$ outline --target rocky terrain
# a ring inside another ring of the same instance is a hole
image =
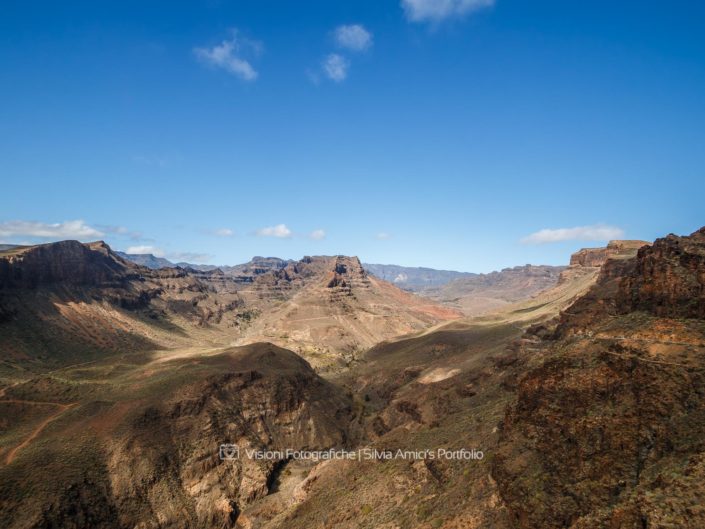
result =
[[[595,286],[560,315],[554,325],[535,327],[517,349],[517,366],[510,382],[516,397],[505,413],[493,473],[509,513],[511,526],[522,528],[635,528],[700,527],[705,525],[705,514],[701,502],[705,432],[702,419],[705,412],[705,363],[705,323],[703,319],[705,229],[686,237],[668,236],[640,249],[636,258],[606,261]]]
[[[243,307],[268,307],[267,312],[239,324],[252,334],[224,333],[237,347],[211,342],[222,330],[217,323],[187,324],[192,308],[177,319],[167,306],[165,293],[152,297],[145,310],[164,310],[157,323],[181,321],[180,326],[153,331],[151,342],[39,373],[19,369],[28,363],[18,349],[0,396],[0,459],[0,518],[6,527],[116,527],[283,528],[644,529],[704,527],[705,419],[705,228],[685,238],[671,235],[653,242],[615,241],[606,248],[580,250],[545,290],[486,315],[443,322],[442,309],[369,274],[355,257],[312,257],[276,265],[243,281],[221,271],[165,269],[147,273],[139,266],[116,267],[110,251],[97,248],[99,268],[77,282],[100,280],[104,292],[124,295],[167,282],[207,286],[206,299],[231,295]],[[342,448],[393,451],[481,450],[484,457],[473,459],[379,459],[359,461],[220,461],[216,448],[224,441],[243,447]],[[20,290],[59,300],[60,289],[45,280],[60,270],[24,273],[15,253],[1,276],[34,288],[2,287],[3,304]],[[276,345],[246,342],[250,339],[292,343],[315,361],[323,351],[305,347],[323,343],[339,351],[345,366],[316,373],[309,362]],[[388,333],[405,327],[416,332],[382,340],[372,337],[392,321]],[[20,315],[9,311],[2,329],[12,329]],[[172,347],[153,346],[171,335]],[[287,338],[281,336],[281,322],[287,322]]]
[[[426,288],[418,293],[423,296],[459,309],[469,316],[474,316],[486,313],[500,308],[513,302],[529,298],[555,285],[564,267],[524,265],[486,274],[480,274],[455,279],[439,287]]]
[[[570,263],[571,267],[579,266],[580,267],[600,267],[609,259],[625,254],[625,252],[635,251],[644,246],[651,244],[645,241],[635,240],[616,240],[609,242],[607,246],[603,248],[588,248],[580,250],[571,256]]]
[[[428,268],[365,263],[361,265],[369,275],[395,285],[401,289],[428,298],[457,310],[466,315],[475,316],[496,310],[514,302],[529,298],[546,289],[555,285],[564,267],[524,265],[486,274],[440,270]],[[189,270],[204,272],[219,271],[238,282],[253,282],[258,275],[283,269],[296,262],[272,257],[254,257],[247,263],[231,266],[196,265],[187,263],[174,264],[167,260],[150,255],[131,255],[118,252],[121,256],[138,264],[155,269],[178,266]],[[598,267],[608,256],[620,251],[629,251],[637,241],[612,241],[613,247],[583,250],[575,254],[572,265],[590,268]],[[592,256],[593,261],[587,262],[583,255]]]
[[[500,480],[494,463],[502,438],[501,426],[508,408],[515,399],[516,379],[524,369],[519,352],[535,347],[542,330],[556,325],[555,318],[588,292],[595,283],[601,268],[595,258],[587,267],[577,261],[562,272],[560,282],[531,299],[505,305],[505,310],[478,318],[454,321],[416,336],[380,344],[368,350],[352,369],[336,378],[336,382],[355,390],[363,410],[364,445],[381,450],[440,450],[482,449],[486,456],[481,460],[404,460],[349,462],[331,461],[316,466],[299,488],[295,500],[282,506],[275,516],[263,512],[255,505],[245,510],[242,516],[256,527],[311,527],[324,520],[323,527],[401,527],[499,529],[516,527],[512,512],[502,493],[506,482]],[[636,248],[624,247],[610,258],[627,260],[636,254]]]
[[[245,344],[266,340],[305,355],[319,367],[339,367],[358,351],[390,338],[458,317],[460,313],[404,292],[385,282],[368,276],[356,257],[308,257],[296,262],[259,257],[226,273],[219,269],[205,271],[179,267],[151,269],[123,259],[103,243],[82,244],[73,240],[43,245],[8,249],[0,254],[0,345],[4,350],[0,374],[30,367],[59,366],[64,362],[132,349],[140,350],[190,346],[196,336],[199,343],[216,345]]]
[[[4,354],[0,366],[0,376],[26,370],[41,370],[83,360],[92,360],[102,355],[129,350],[145,350],[188,345],[195,336],[212,335],[208,343],[219,341],[213,329],[239,329],[248,320],[242,300],[234,289],[199,280],[182,269],[151,270],[124,260],[111,251],[104,243],[83,244],[75,241],[55,243],[6,251],[0,255],[0,346]]]
[[[338,256],[334,257],[308,257],[292,263],[275,272],[257,275],[240,293],[249,306],[259,306],[264,302],[272,306],[254,320],[246,336],[238,342],[267,341],[291,348],[307,357],[322,360],[334,350],[342,352],[347,360],[351,360],[359,353],[381,341],[401,335],[424,330],[432,324],[461,317],[460,313],[431,301],[414,296],[368,274],[357,258]]]
[[[29,429],[44,425],[40,441],[0,453],[0,520],[5,528],[36,527],[233,527],[242,509],[270,493],[278,468],[276,462],[243,458],[231,462],[219,459],[219,444],[230,442],[242,449],[322,449],[351,443],[353,412],[349,396],[314,373],[310,366],[293,352],[262,344],[232,349],[193,359],[153,360],[148,354],[125,357],[118,363],[101,361],[79,368],[69,368],[56,375],[38,376],[7,389],[1,401],[3,448],[8,440],[8,428],[22,415],[30,415],[23,423]],[[119,376],[110,375],[108,384],[96,381],[119,367]],[[52,423],[41,422],[48,413]]]

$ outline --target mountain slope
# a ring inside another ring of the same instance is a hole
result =
[[[234,443],[242,449],[323,449],[344,445],[355,436],[350,399],[343,391],[318,377],[307,363],[292,352],[262,343],[242,348],[229,348],[207,356],[159,361],[148,354],[130,355],[118,363],[108,359],[27,380],[6,390],[1,398],[0,463],[0,526],[9,529],[57,527],[153,527],[172,528],[185,527],[212,528],[233,527],[241,509],[270,493],[279,468],[273,461],[242,458],[235,461],[220,460],[218,448],[221,443]]]
[[[565,267],[525,265],[487,274],[481,274],[455,279],[439,287],[424,289],[420,294],[458,309],[471,316],[478,315],[500,308],[509,303],[529,298],[536,294],[553,286],[558,282],[559,276]]]
[[[257,503],[247,508],[241,517],[258,528],[306,528],[325,520],[336,528],[439,527],[473,529],[506,529],[517,527],[501,494],[504,483],[491,474],[502,434],[498,428],[514,398],[516,379],[524,371],[520,351],[529,351],[555,321],[565,309],[586,294],[595,283],[602,267],[614,261],[618,263],[635,256],[636,248],[630,244],[612,243],[608,252],[604,249],[586,250],[575,255],[591,254],[590,260],[574,258],[570,267],[563,271],[557,285],[529,299],[506,305],[503,310],[482,317],[461,319],[434,327],[422,333],[382,343],[368,350],[350,370],[336,375],[334,381],[356,391],[357,405],[363,409],[364,446],[381,450],[424,451],[478,449],[485,453],[481,460],[383,460],[356,462],[332,461],[317,465],[296,487],[295,502],[280,506],[276,514]]]
[[[602,264],[610,257],[622,259],[635,255],[636,250],[623,248],[617,251],[598,249],[590,262],[576,260],[562,275],[558,285],[530,299],[507,305],[506,310],[478,318],[465,318],[437,326],[419,334],[381,343],[365,352],[350,369],[335,376],[334,381],[355,391],[356,405],[362,409],[364,435],[360,445],[381,451],[402,449],[410,453],[443,450],[477,449],[485,453],[481,460],[382,460],[357,462],[333,461],[317,465],[296,485],[293,503],[280,501],[277,511],[270,502],[250,506],[241,514],[244,522],[258,528],[307,528],[325,520],[332,526],[344,528],[413,527],[438,527],[472,529],[510,529],[513,523],[491,471],[500,436],[497,426],[503,419],[507,405],[512,402],[519,347],[535,342],[537,336],[523,337],[525,328],[541,330],[594,284]]]
[[[550,529],[703,527],[705,516],[701,503],[705,473],[705,361],[705,228],[687,237],[668,236],[640,249],[636,258],[607,261],[592,289],[563,312],[556,325],[541,329],[542,340],[530,333],[517,351],[518,359],[513,386],[516,398],[505,414],[493,473],[508,509],[513,527]]]
[[[83,244],[72,240],[56,243],[8,250],[0,254],[0,343],[6,353],[0,366],[0,375],[24,363],[40,369],[42,364],[55,366],[128,349],[142,350],[185,347],[197,342],[214,346],[268,340],[309,355],[317,365],[342,366],[342,357],[396,335],[419,330],[460,315],[455,312],[402,291],[388,283],[369,277],[355,257],[312,257],[296,262],[267,258],[257,258],[229,273],[219,269],[206,271],[177,268],[150,269],[125,260],[103,243]]]
[[[423,329],[438,322],[458,318],[460,313],[402,291],[390,284],[368,275],[357,258],[337,256],[333,257],[308,257],[298,262],[288,264],[285,268],[255,277],[252,283],[239,292],[250,306],[269,306],[253,323],[247,334],[239,343],[254,341],[268,341],[290,347],[301,354],[312,356],[326,355],[335,350],[343,352],[348,357],[383,340]]]

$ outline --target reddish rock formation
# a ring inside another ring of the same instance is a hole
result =
[[[694,318],[705,318],[705,227],[687,237],[672,235],[659,239],[651,246],[640,249],[636,262],[634,272],[621,282],[617,299],[618,310],[625,313],[636,310],[643,310],[659,316]]]
[[[580,250],[572,255],[570,261],[570,266],[595,267],[600,267],[610,258],[630,251],[636,250],[650,243],[637,240],[615,240],[609,242],[607,246],[602,248],[587,248]]]
[[[705,468],[705,330],[704,321],[705,229],[686,237],[668,236],[643,249],[632,259],[611,259],[603,265],[597,284],[562,315],[558,330],[549,340],[533,341],[528,348],[520,347],[516,375],[516,401],[507,409],[492,472],[512,518],[513,527],[524,529],[631,529],[681,527],[705,527],[705,511],[701,506]]]

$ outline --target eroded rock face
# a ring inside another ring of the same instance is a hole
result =
[[[507,410],[501,429],[501,439],[492,472],[516,527],[524,529],[590,528],[631,529],[705,526],[705,511],[700,507],[705,469],[705,323],[703,319],[702,260],[705,242],[702,229],[689,237],[668,236],[641,250],[634,259],[607,260],[594,287],[563,314],[556,334],[520,352],[515,391],[517,400]]]
[[[694,318],[705,318],[705,227],[686,238],[672,235],[657,240],[654,244],[639,251],[634,272],[621,282],[617,299],[618,310],[625,313],[636,310],[643,310],[659,316]]]
[[[570,261],[570,266],[595,267],[600,267],[610,258],[631,251],[635,251],[643,246],[648,245],[648,242],[636,240],[615,240],[609,242],[607,246],[602,248],[588,248],[580,250],[572,255]]]
[[[14,256],[0,260],[0,288],[35,288],[42,284],[60,283],[67,285],[108,285],[118,283],[137,274],[131,272],[135,267],[113,254],[104,243],[95,243],[89,247],[77,241],[63,241],[61,242],[30,247]]]
[[[190,527],[231,527],[244,506],[268,494],[276,462],[250,460],[245,454],[246,449],[322,449],[343,445],[346,441],[351,403],[341,392],[318,377],[303,359],[286,350],[262,344],[246,357],[237,359],[238,366],[250,365],[251,369],[215,375],[182,390],[164,406],[148,409],[133,424],[131,432],[111,455],[111,465],[118,467],[131,459],[143,472],[142,476],[132,474],[127,480],[114,479],[114,494],[123,501],[134,501],[134,483],[148,483],[139,493],[145,501],[149,501],[163,528],[183,526],[183,516],[175,506],[154,500],[155,492],[163,488],[173,494],[184,494],[180,506],[192,515]],[[217,449],[222,442],[239,445],[241,456],[237,461],[220,461]],[[140,519],[124,518],[127,526],[150,519]],[[146,461],[140,457],[135,458],[135,452],[148,456]]]
[[[7,528],[75,527],[115,527],[224,529],[234,527],[243,508],[269,493],[278,462],[248,458],[246,449],[302,449],[319,450],[346,446],[354,435],[351,425],[352,407],[350,399],[343,391],[317,376],[309,364],[292,352],[267,344],[255,344],[202,360],[199,368],[187,360],[178,366],[191,374],[179,376],[179,369],[162,373],[162,380],[137,379],[145,385],[139,395],[114,402],[89,402],[81,405],[76,416],[65,418],[60,435],[64,447],[61,458],[49,450],[43,463],[33,471],[38,480],[56,485],[56,490],[35,498],[24,487],[32,487],[26,481],[18,483],[10,501],[9,482],[0,487],[4,502],[0,504],[0,519]],[[220,460],[219,447],[223,442],[238,445],[241,454],[236,460]],[[84,457],[72,444],[84,442],[90,449]],[[50,470],[65,465],[65,471],[49,477]],[[80,430],[80,442],[76,442],[75,432]]]

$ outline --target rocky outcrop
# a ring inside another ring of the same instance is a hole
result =
[[[705,227],[687,237],[672,235],[656,240],[652,246],[641,249],[637,257],[634,271],[621,282],[617,298],[617,305],[620,312],[626,313],[637,310],[649,312],[658,316],[690,318],[705,318]]]
[[[601,267],[609,258],[618,256],[626,253],[633,252],[644,246],[649,244],[648,242],[636,240],[615,240],[609,242],[607,246],[602,248],[588,248],[580,250],[572,255],[570,261],[570,266],[593,267]]]
[[[36,288],[41,285],[60,283],[64,285],[90,285],[97,286],[118,284],[127,279],[138,277],[138,269],[111,252],[108,246],[101,242],[90,245],[85,245],[77,241],[63,241],[61,242],[29,247],[7,257],[0,257],[0,288]]]
[[[42,359],[43,364],[60,365],[68,359],[72,361],[118,350],[156,348],[155,337],[171,344],[189,328],[214,326],[237,328],[241,323],[242,301],[233,282],[224,278],[222,272],[193,272],[180,268],[149,269],[122,259],[103,242],[85,244],[75,241],[63,241],[44,245],[16,248],[0,253],[0,349],[20,358]]]
[[[516,400],[506,411],[492,472],[516,528],[527,529],[631,529],[705,526],[705,512],[699,506],[705,467],[705,337],[705,329],[699,320],[676,320],[672,318],[702,318],[705,231],[701,230],[688,237],[669,236],[640,249],[636,257],[606,260],[595,285],[563,313],[556,332],[539,341],[536,333],[520,348],[514,383]]]

